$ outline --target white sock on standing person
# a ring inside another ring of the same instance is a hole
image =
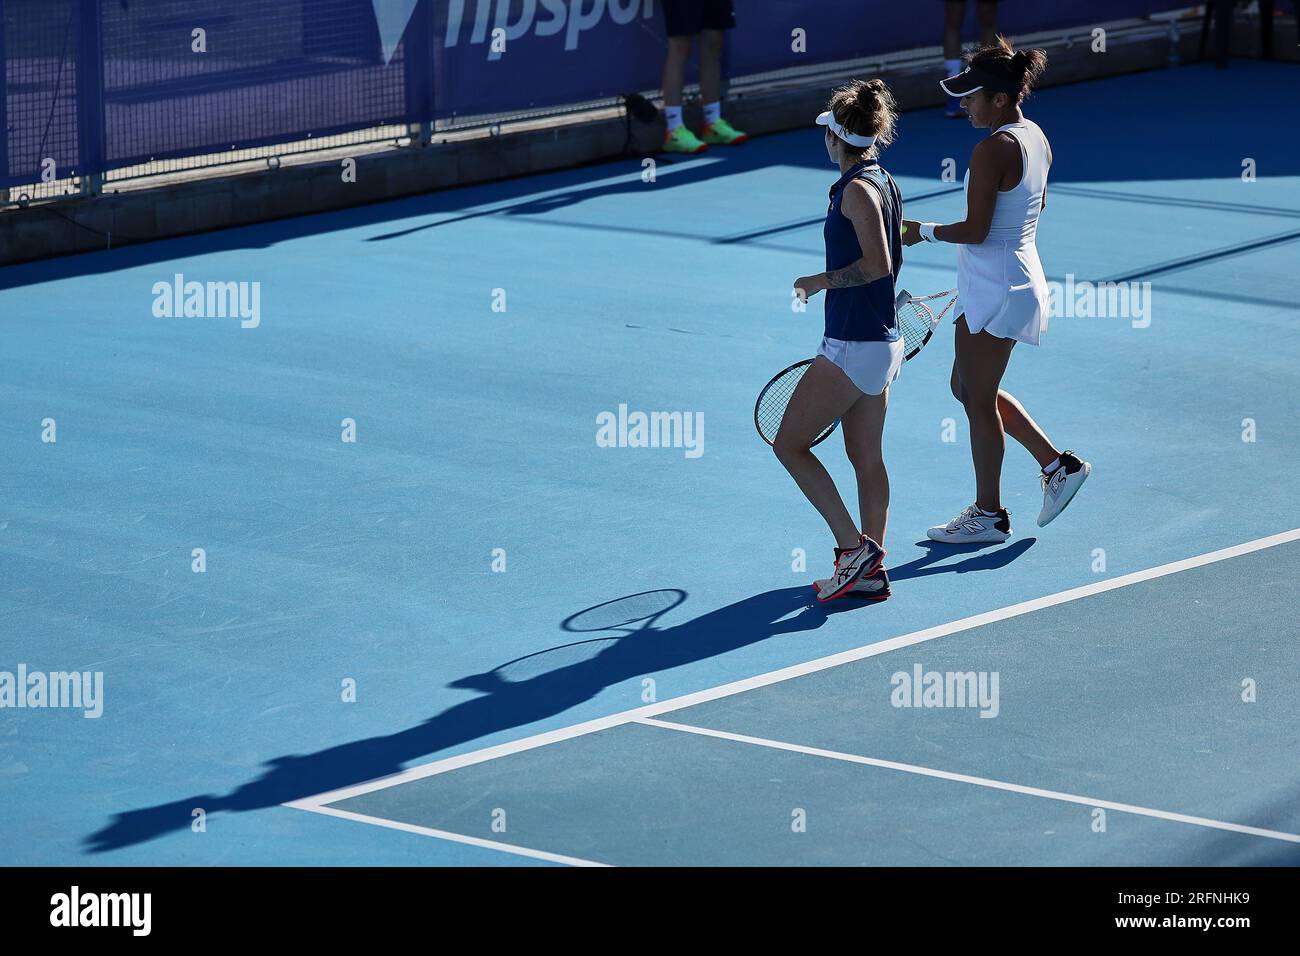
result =
[[[680,105],[676,106],[665,105],[663,109],[664,113],[667,130],[670,132],[683,124],[683,109]]]
[[[720,101],[703,104],[704,122],[707,127],[721,118],[721,106]]]

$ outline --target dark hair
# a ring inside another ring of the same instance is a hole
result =
[[[877,78],[870,80],[854,80],[834,90],[827,107],[841,126],[848,132],[856,135],[876,137],[875,149],[883,148],[893,142],[897,113],[897,107],[893,95],[883,80]],[[842,147],[849,152],[866,153],[869,148],[856,147],[844,142]]]
[[[999,34],[993,44],[980,47],[970,56],[970,65],[1005,79],[1019,89],[1013,101],[1018,104],[1027,97],[1047,65],[1047,53],[1041,49],[1015,51],[1007,39]],[[996,93],[986,88],[983,92],[990,98]]]

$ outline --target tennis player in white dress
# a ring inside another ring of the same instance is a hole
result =
[[[992,130],[974,149],[966,177],[967,216],[961,223],[945,224],[905,220],[904,243],[945,242],[958,244],[958,289],[962,314],[957,318],[952,390],[967,412],[976,482],[976,500],[949,522],[928,529],[929,539],[952,543],[1001,542],[1012,536],[1010,516],[1000,500],[1000,481],[1006,434],[1010,434],[1033,455],[1041,467],[1043,502],[1037,525],[1044,526],[1062,512],[1090,474],[1092,466],[1071,451],[1059,451],[1015,397],[999,387],[1016,342],[1037,346],[1049,322],[1049,292],[1035,242],[1039,217],[1044,206],[1052,150],[1041,128],[1024,117],[1019,106],[1046,65],[1046,56],[1041,49],[1017,52],[1000,36],[996,44],[979,48],[964,71],[941,82],[945,92],[959,98],[974,127]]]

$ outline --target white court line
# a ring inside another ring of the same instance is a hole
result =
[[[305,809],[319,814],[371,824],[393,829],[480,847],[504,851],[521,856],[574,866],[591,867],[605,867],[609,865],[583,859],[465,835],[344,810],[332,807],[318,806]]]
[[[882,759],[862,756],[650,718],[642,718],[636,722],[644,725],[757,746],[973,785],[1025,795],[1201,826],[1300,844],[1300,834],[1265,829],[1250,826],[1061,792]]]
[[[287,802],[283,806],[310,810],[332,803],[443,773],[631,723],[846,664],[1098,594],[1300,540],[1300,528],[1159,566],[1093,583],[828,656],[660,702],[428,763],[374,780]]]

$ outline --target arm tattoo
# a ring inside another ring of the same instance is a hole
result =
[[[844,288],[868,284],[875,279],[864,274],[859,261],[844,268],[827,272],[827,287],[833,289]]]

